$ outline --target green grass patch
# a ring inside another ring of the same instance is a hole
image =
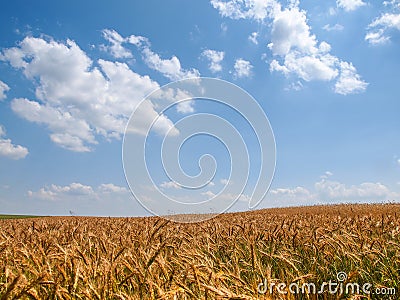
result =
[[[18,219],[35,218],[39,217],[41,216],[27,215],[8,215],[0,214],[0,220],[3,219]]]

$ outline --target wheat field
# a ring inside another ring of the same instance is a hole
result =
[[[382,204],[378,205],[346,205],[272,209],[241,213],[224,214],[206,222],[187,224],[173,223],[157,217],[137,218],[52,217],[26,219],[0,220],[0,299],[267,299],[400,299],[400,204]],[[318,284],[335,279],[339,271],[348,274],[345,282],[369,283],[375,288],[391,288],[392,295],[383,295],[339,292],[333,295],[327,291],[320,293],[305,292],[296,294],[271,290],[260,293],[260,283],[302,284],[311,282]]]

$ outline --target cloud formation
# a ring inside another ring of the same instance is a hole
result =
[[[366,3],[361,0],[337,0],[337,2],[336,2],[338,7],[343,9],[348,12],[353,11],[361,7],[366,5]]]
[[[102,184],[95,188],[89,185],[85,185],[81,183],[75,182],[65,186],[62,186],[53,184],[47,187],[40,188],[38,191],[28,191],[28,197],[43,200],[61,201],[74,199],[79,200],[98,200],[105,196],[109,196],[110,194],[119,195],[123,195],[127,196],[129,194],[129,190],[127,188],[115,185],[111,183],[106,184]]]
[[[208,49],[207,49],[202,52],[202,56],[206,58],[209,62],[209,69],[212,73],[216,73],[222,71],[222,67],[221,63],[224,58],[225,54],[225,52],[223,51],[219,51]]]
[[[115,30],[106,29],[101,33],[103,33],[103,37],[111,44],[107,46],[103,45],[101,48],[106,51],[110,52],[115,58],[132,58],[133,56],[131,52],[122,45],[122,44],[127,42],[127,39],[122,37],[120,34],[115,31]]]
[[[173,56],[169,59],[165,59],[161,58],[159,54],[155,53],[151,48],[151,43],[147,38],[140,36],[132,35],[126,38],[126,39],[130,44],[134,45],[141,51],[142,57],[144,61],[148,67],[161,73],[162,75],[171,80],[178,80],[187,78],[200,77],[200,72],[196,69],[187,69],[182,68],[180,60],[175,56]]]
[[[9,62],[11,66],[22,71],[26,78],[37,84],[35,92],[37,99],[16,98],[11,101],[11,109],[21,117],[29,121],[44,125],[49,129],[51,141],[66,149],[77,152],[87,152],[93,150],[93,145],[97,144],[97,136],[102,136],[108,139],[119,139],[123,132],[127,121],[135,106],[150,92],[159,88],[159,85],[148,76],[142,76],[130,69],[126,63],[120,62],[113,62],[100,59],[96,62],[92,61],[84,51],[73,40],[68,40],[64,43],[50,39],[27,37],[21,41],[17,47],[8,48],[3,51],[2,60]],[[159,123],[156,129],[160,132],[167,132],[172,126],[172,122],[164,116],[164,121]],[[158,114],[154,107],[149,107],[143,117],[144,121],[153,120]],[[108,38],[115,37],[116,32],[107,32]]]
[[[240,59],[236,59],[234,66],[234,74],[233,74],[235,78],[240,78],[251,77],[253,67],[249,61],[239,58]]]
[[[4,100],[7,97],[5,93],[10,90],[9,86],[7,84],[0,80],[0,101]]]
[[[252,32],[249,36],[248,38],[253,44],[258,45],[258,39],[257,41],[258,35],[258,33],[256,32]]]
[[[380,202],[398,200],[400,200],[400,194],[392,191],[388,187],[381,183],[366,182],[356,185],[349,185],[330,179],[334,175],[330,172],[326,172],[319,181],[314,184],[313,190],[310,190],[304,187],[299,186],[294,188],[278,188],[270,190],[265,202],[267,206],[278,206],[301,205],[329,204],[342,203],[357,203]]]
[[[379,45],[384,44],[390,41],[390,30],[400,30],[400,13],[395,13],[394,11],[390,13],[384,13],[368,25],[368,30],[365,37],[366,41],[373,45]],[[398,7],[395,11],[399,11]]]
[[[0,126],[0,156],[2,156],[10,159],[17,160],[25,158],[28,154],[29,153],[28,149],[20,145],[14,145],[10,139],[6,139],[5,136],[6,136],[6,132],[5,128],[1,125]]]
[[[223,17],[228,17],[234,19],[253,19],[271,24],[271,40],[268,46],[274,57],[270,63],[270,71],[283,73],[286,77],[290,78],[294,77],[297,82],[300,79],[306,81],[324,81],[328,82],[336,80],[336,84],[340,87],[346,77],[346,89],[334,88],[334,91],[343,94],[348,94],[357,93],[365,91],[367,85],[353,68],[350,74],[348,68],[344,67],[343,63],[350,64],[331,54],[331,46],[325,41],[319,42],[314,34],[312,34],[307,18],[307,12],[298,8],[298,1],[289,1],[288,7],[282,7],[279,2],[272,0],[247,0],[243,1],[235,0],[224,1],[220,0],[211,0],[211,4],[216,8]],[[349,9],[357,5],[353,3],[358,1],[341,1],[339,5],[344,5]],[[326,27],[326,31],[332,28]],[[349,85],[354,82],[354,86]],[[342,70],[345,74],[341,74]]]

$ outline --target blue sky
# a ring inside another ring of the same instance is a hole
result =
[[[263,207],[345,202],[400,201],[400,104],[398,100],[400,59],[400,1],[339,0],[322,2],[315,6],[315,1],[238,0],[184,1],[120,1],[112,4],[106,1],[33,2],[17,0],[3,4],[0,18],[0,213],[17,213],[66,215],[70,211],[80,215],[148,215],[130,193],[125,178],[121,159],[122,138],[127,121],[136,104],[152,91],[172,81],[195,76],[214,77],[230,81],[244,89],[256,99],[268,117],[275,135],[277,154],[275,175],[269,194],[258,207]],[[182,161],[189,174],[197,172],[198,164],[191,164],[195,156],[208,151],[207,144],[218,148],[218,143],[201,141]],[[216,108],[211,105],[202,107],[194,102],[183,108],[181,116]],[[221,172],[214,180],[209,196],[226,183],[226,172]],[[244,194],[231,210],[245,210],[249,194]],[[174,190],[177,186],[160,178],[160,188]],[[215,155],[223,160],[224,151],[222,147]],[[173,111],[167,120],[174,121]]]

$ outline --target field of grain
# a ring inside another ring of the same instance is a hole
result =
[[[206,222],[190,224],[176,224],[157,217],[142,218],[53,217],[26,219],[0,220],[0,299],[268,299],[400,299],[400,204],[386,204],[382,205],[355,205],[323,206],[262,210],[244,213],[225,214]],[[334,294],[327,291],[314,294],[311,290],[292,294],[287,288],[291,284],[313,283],[318,286],[325,282],[336,280],[338,272],[344,272],[347,276],[343,284],[350,282],[362,284],[371,283],[373,289],[386,290],[387,295],[338,292]],[[286,293],[275,289],[259,292],[263,284],[286,284]]]

